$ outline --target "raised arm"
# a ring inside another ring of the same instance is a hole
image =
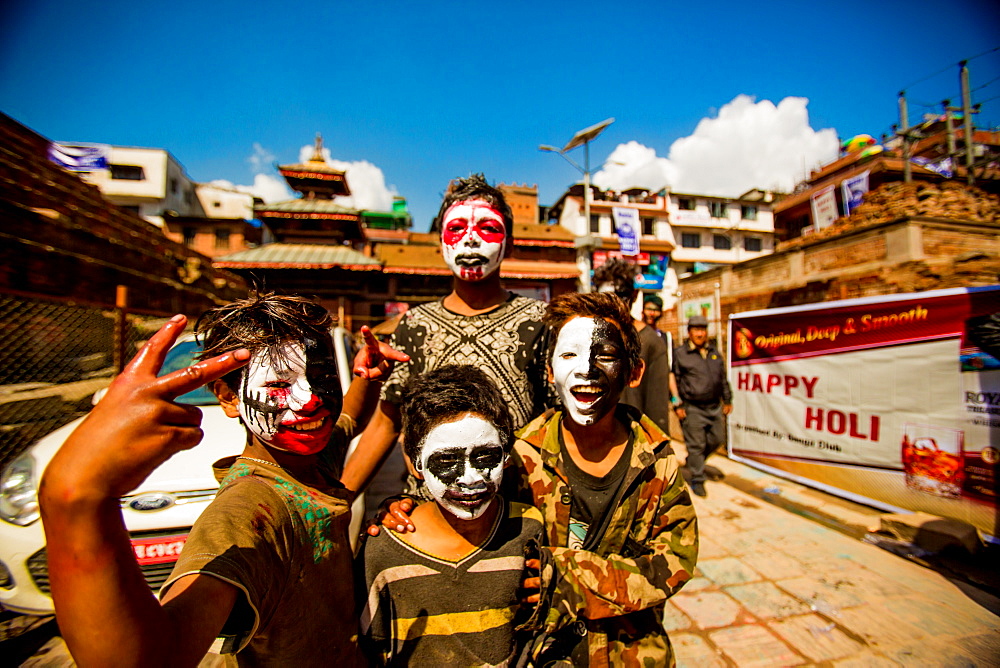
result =
[[[366,488],[387,457],[395,443],[401,430],[401,420],[399,410],[396,404],[382,400],[361,437],[357,447],[346,463],[341,481],[349,489],[360,492]]]
[[[409,355],[396,350],[386,343],[378,341],[367,326],[362,326],[361,331],[366,345],[357,353],[353,362],[353,371],[355,378],[352,382],[344,399],[343,412],[351,416],[357,424],[357,429],[364,429],[378,406],[381,383],[388,378],[395,363],[409,361]]]
[[[79,666],[195,665],[218,634],[236,599],[236,588],[213,578],[192,578],[164,609],[147,587],[132,550],[118,499],[136,487],[157,467],[176,452],[196,446],[202,438],[200,409],[175,403],[173,399],[247,363],[250,354],[243,349],[201,362],[161,378],[156,377],[166,353],[186,324],[185,316],[175,316],[149,341],[110,386],[108,392],[52,459],[41,480],[39,495],[46,540],[52,593],[61,632]]]

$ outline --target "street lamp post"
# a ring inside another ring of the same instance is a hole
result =
[[[548,145],[540,145],[538,150],[556,153],[563,157],[566,161],[583,174],[584,182],[584,214],[585,234],[575,240],[577,248],[583,253],[584,269],[581,279],[582,292],[590,292],[591,251],[600,247],[600,239],[595,239],[590,232],[590,176],[589,143],[594,139],[607,127],[614,122],[615,118],[610,118],[577,132],[565,146],[561,149]],[[565,154],[580,145],[584,147],[585,159],[582,167]]]

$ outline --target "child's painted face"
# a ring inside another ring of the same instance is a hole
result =
[[[465,281],[479,281],[497,271],[504,256],[507,238],[503,217],[487,201],[475,199],[456,202],[446,211],[442,224],[442,250],[444,259],[455,276]]]
[[[423,474],[429,492],[441,507],[459,519],[470,520],[480,517],[486,510],[497,493],[502,477],[502,471],[506,457],[497,428],[479,416],[468,413],[456,420],[439,424],[429,431],[422,444],[416,468]]]
[[[266,350],[257,352],[246,367],[241,383],[238,409],[244,424],[261,441],[270,447],[300,455],[309,455],[317,453],[327,446],[343,405],[342,391],[331,342],[327,339],[317,341],[309,339],[283,345],[283,361],[271,359]]]
[[[624,341],[617,327],[605,320],[588,317],[577,317],[566,322],[560,330],[556,342],[551,363],[552,373],[557,392],[568,415],[576,424],[587,425],[597,422],[615,408],[628,381]]]

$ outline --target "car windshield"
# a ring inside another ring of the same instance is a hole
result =
[[[163,376],[175,371],[185,368],[196,362],[196,357],[201,350],[201,345],[195,341],[186,341],[178,344],[169,350],[160,371],[159,376]],[[202,387],[180,396],[175,401],[185,404],[194,405],[217,405],[218,401],[215,396],[206,386]]]

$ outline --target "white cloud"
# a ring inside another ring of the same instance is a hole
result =
[[[327,164],[339,170],[345,171],[345,177],[351,192],[351,196],[335,198],[337,203],[352,208],[379,211],[391,211],[393,199],[397,192],[394,188],[386,186],[384,175],[381,169],[368,161],[356,161],[348,162],[331,159],[329,149],[324,147],[321,152]],[[305,145],[300,150],[299,161],[304,162],[311,158],[315,150],[315,145]]]
[[[612,153],[603,169],[594,175],[594,183],[605,189],[622,190],[636,186],[656,191],[668,185],[673,191],[734,197],[755,187],[790,192],[796,183],[807,176],[809,170],[836,158],[840,145],[834,129],[813,130],[809,124],[806,98],[787,97],[776,105],[767,100],[757,102],[747,95],[739,95],[720,109],[716,117],[702,119],[691,136],[676,140],[671,147],[668,158],[657,157],[654,150],[634,141],[619,145]]]
[[[255,173],[252,185],[238,185],[226,180],[215,180],[210,183],[213,185],[250,194],[261,199],[266,203],[271,203],[292,198],[294,194],[288,187],[284,179],[272,173],[277,158],[259,143],[253,142],[253,154],[246,159]]]

